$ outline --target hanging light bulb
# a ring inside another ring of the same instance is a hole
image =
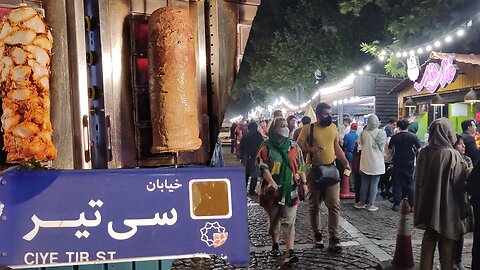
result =
[[[414,56],[415,55],[415,51],[414,50],[410,50],[409,53],[410,56]]]
[[[385,60],[385,56],[381,55],[380,54],[379,59],[380,61],[384,61]]]
[[[431,51],[432,50],[432,46],[431,45],[427,45],[425,49],[427,51]]]
[[[359,70],[358,73],[361,75],[364,73],[363,70]]]
[[[469,20],[466,25],[467,27],[471,27],[473,23],[473,21],[471,20]]]
[[[441,42],[437,40],[436,42],[435,40],[434,46],[438,48],[439,47],[441,46]]]
[[[368,65],[364,67],[366,68],[365,69],[366,71],[370,71],[371,69],[372,68]]]
[[[450,43],[452,41],[452,37],[449,35],[445,37],[445,42]]]
[[[423,49],[422,48],[418,48],[417,51],[418,54],[422,54],[423,53]]]
[[[402,54],[403,57],[407,57],[408,55],[408,54],[405,50]]]
[[[397,52],[396,55],[397,59],[398,58],[402,56],[401,52]]]
[[[382,50],[381,53],[382,56],[385,56],[387,54],[386,50]]]
[[[460,29],[456,32],[456,33],[458,37],[460,37],[464,36],[465,32],[466,31],[462,28]]]

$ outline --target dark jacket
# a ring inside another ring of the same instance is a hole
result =
[[[477,207],[480,207],[480,162],[474,163],[475,165],[473,171],[472,171],[467,179],[467,190],[468,192],[471,196],[471,203]]]
[[[465,132],[461,134],[461,135],[464,140],[465,148],[465,155],[471,158],[473,163],[473,164],[477,164],[477,163],[480,158],[480,150],[477,148],[474,137],[471,135]]]
[[[258,177],[260,172],[256,163],[256,159],[257,153],[261,145],[264,140],[262,135],[256,130],[247,133],[241,140],[240,145],[240,149],[242,161],[242,164],[245,166],[247,175],[254,177]]]

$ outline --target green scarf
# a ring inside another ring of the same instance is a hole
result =
[[[290,206],[292,202],[291,194],[292,190],[292,167],[290,159],[288,155],[291,145],[290,139],[279,135],[273,132],[268,132],[268,139],[261,144],[265,146],[269,149],[269,155],[275,160],[282,161],[280,171],[278,177],[279,182],[276,183],[281,185],[281,190],[282,194],[285,199],[285,205]]]

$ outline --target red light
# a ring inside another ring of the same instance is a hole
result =
[[[148,58],[136,58],[136,86],[147,86],[148,84]]]

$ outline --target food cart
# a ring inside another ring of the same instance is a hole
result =
[[[235,264],[244,265],[248,263],[248,237],[246,203],[242,169],[203,168],[209,162],[224,115],[230,90],[239,67],[250,28],[260,1],[198,0],[87,0],[81,1],[59,0],[54,1],[40,0],[25,1],[1,0],[0,7],[1,15],[21,4],[26,4],[41,13],[52,30],[53,40],[50,81],[50,111],[53,130],[53,143],[58,151],[58,157],[48,164],[51,170],[25,171],[17,166],[3,171],[0,178],[0,265],[35,268],[40,267],[81,265],[85,269],[101,268],[105,266],[129,269],[146,269],[168,267],[167,259],[217,254]],[[180,7],[187,10],[194,26],[196,73],[195,79],[201,147],[196,151],[152,153],[152,125],[149,101],[147,37],[149,16],[153,11],[166,6]]]

